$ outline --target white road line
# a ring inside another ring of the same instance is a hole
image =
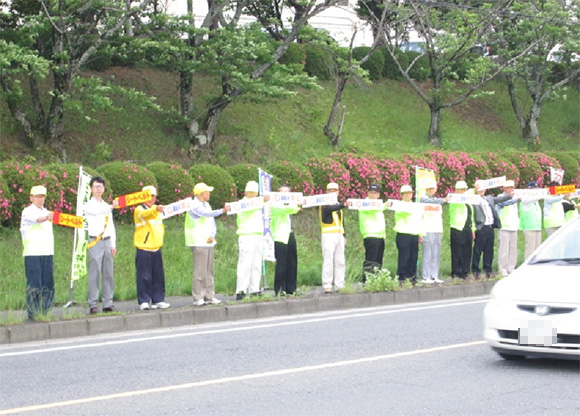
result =
[[[153,336],[144,336],[144,337],[94,343],[37,349],[22,351],[0,353],[0,358],[43,353],[108,346],[169,339],[235,332],[246,331],[276,327],[290,326],[338,320],[357,318],[370,316],[392,314],[397,313],[419,311],[469,305],[487,302],[487,299],[480,300],[412,307],[399,309],[377,310],[366,312],[352,313],[347,315],[333,316],[328,316],[283,322],[267,323],[262,323],[240,327],[206,330],[184,333]],[[277,316],[276,320],[281,319]],[[263,319],[258,322],[264,322]]]
[[[355,365],[397,358],[430,353],[470,347],[481,345],[487,342],[486,341],[477,341],[430,348],[396,353],[375,356],[351,360],[308,366],[230,377],[216,379],[182,384],[149,389],[129,391],[125,392],[50,403],[39,405],[0,410],[0,415],[14,414],[83,404],[124,398],[166,392],[188,389],[199,387],[229,383],[241,381],[286,375]]]

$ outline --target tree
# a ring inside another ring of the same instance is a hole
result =
[[[533,0],[535,1],[519,1],[512,7],[513,13],[504,16],[496,27],[496,50],[502,60],[506,61],[526,47],[529,52],[511,65],[505,73],[505,77],[513,109],[521,128],[523,140],[531,147],[537,146],[540,136],[538,122],[543,104],[562,90],[580,74],[580,50],[579,1]],[[527,98],[517,94],[517,87],[523,85],[527,93]]]
[[[29,145],[34,146],[48,145],[63,159],[67,159],[62,139],[66,104],[70,101],[73,88],[81,73],[82,68],[102,45],[110,38],[124,28],[127,21],[147,7],[152,0],[143,0],[137,7],[129,8],[125,0],[103,0],[99,2],[81,2],[74,0],[18,0],[11,3],[7,13],[0,23],[3,29],[0,38],[0,47],[2,51],[2,59],[0,63],[0,85],[5,99],[12,115],[24,130]],[[22,75],[28,79],[32,110],[27,109],[23,101],[24,93],[20,84]],[[52,75],[52,84],[45,98],[39,83],[49,75]],[[97,85],[89,82],[85,85]]]
[[[506,67],[527,51],[517,54],[504,63],[499,63],[475,52],[480,45],[485,44],[494,24],[502,14],[508,11],[513,0],[500,0],[491,2],[442,2],[418,0],[408,0],[397,2],[385,1],[381,18],[376,24],[383,28],[386,48],[405,80],[429,107],[431,115],[428,140],[432,145],[441,146],[442,142],[440,131],[441,117],[441,110],[460,104],[477,93],[480,88],[496,76]],[[412,59],[407,67],[403,67],[397,55],[396,28],[412,26],[423,41],[425,50]],[[423,61],[429,83],[421,83],[414,79],[411,75]],[[458,73],[460,67],[465,69],[463,74]],[[397,15],[395,21],[389,16]]]

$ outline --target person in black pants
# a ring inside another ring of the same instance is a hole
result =
[[[470,204],[456,203],[449,203],[450,233],[451,261],[452,277],[457,278],[466,279],[471,267],[472,246],[475,230],[475,226],[473,220],[473,208]],[[455,193],[460,194],[465,193],[468,188],[465,181],[458,181],[455,186]]]
[[[481,204],[474,206],[474,217],[476,226],[475,239],[474,243],[471,268],[473,275],[476,279],[480,277],[481,272],[479,264],[483,253],[483,270],[489,278],[494,276],[492,269],[495,234],[494,228],[500,228],[501,224],[495,208],[495,204],[511,199],[510,195],[490,196],[485,195],[486,190],[480,181],[476,181],[474,192],[482,197]]]

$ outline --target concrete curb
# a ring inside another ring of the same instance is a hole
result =
[[[488,281],[469,284],[434,287],[426,287],[390,292],[321,295],[308,298],[288,299],[279,299],[256,303],[244,303],[190,308],[150,311],[143,313],[130,312],[120,315],[90,317],[52,322],[27,322],[20,324],[0,327],[0,344],[10,344],[95,335],[118,332],[177,327],[189,325],[300,314],[325,311],[425,302],[481,296],[489,293],[496,281]]]

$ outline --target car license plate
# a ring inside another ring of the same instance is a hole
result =
[[[518,335],[518,339],[519,345],[538,346],[551,346],[557,343],[557,330],[553,326],[551,321],[528,321],[519,328]]]

